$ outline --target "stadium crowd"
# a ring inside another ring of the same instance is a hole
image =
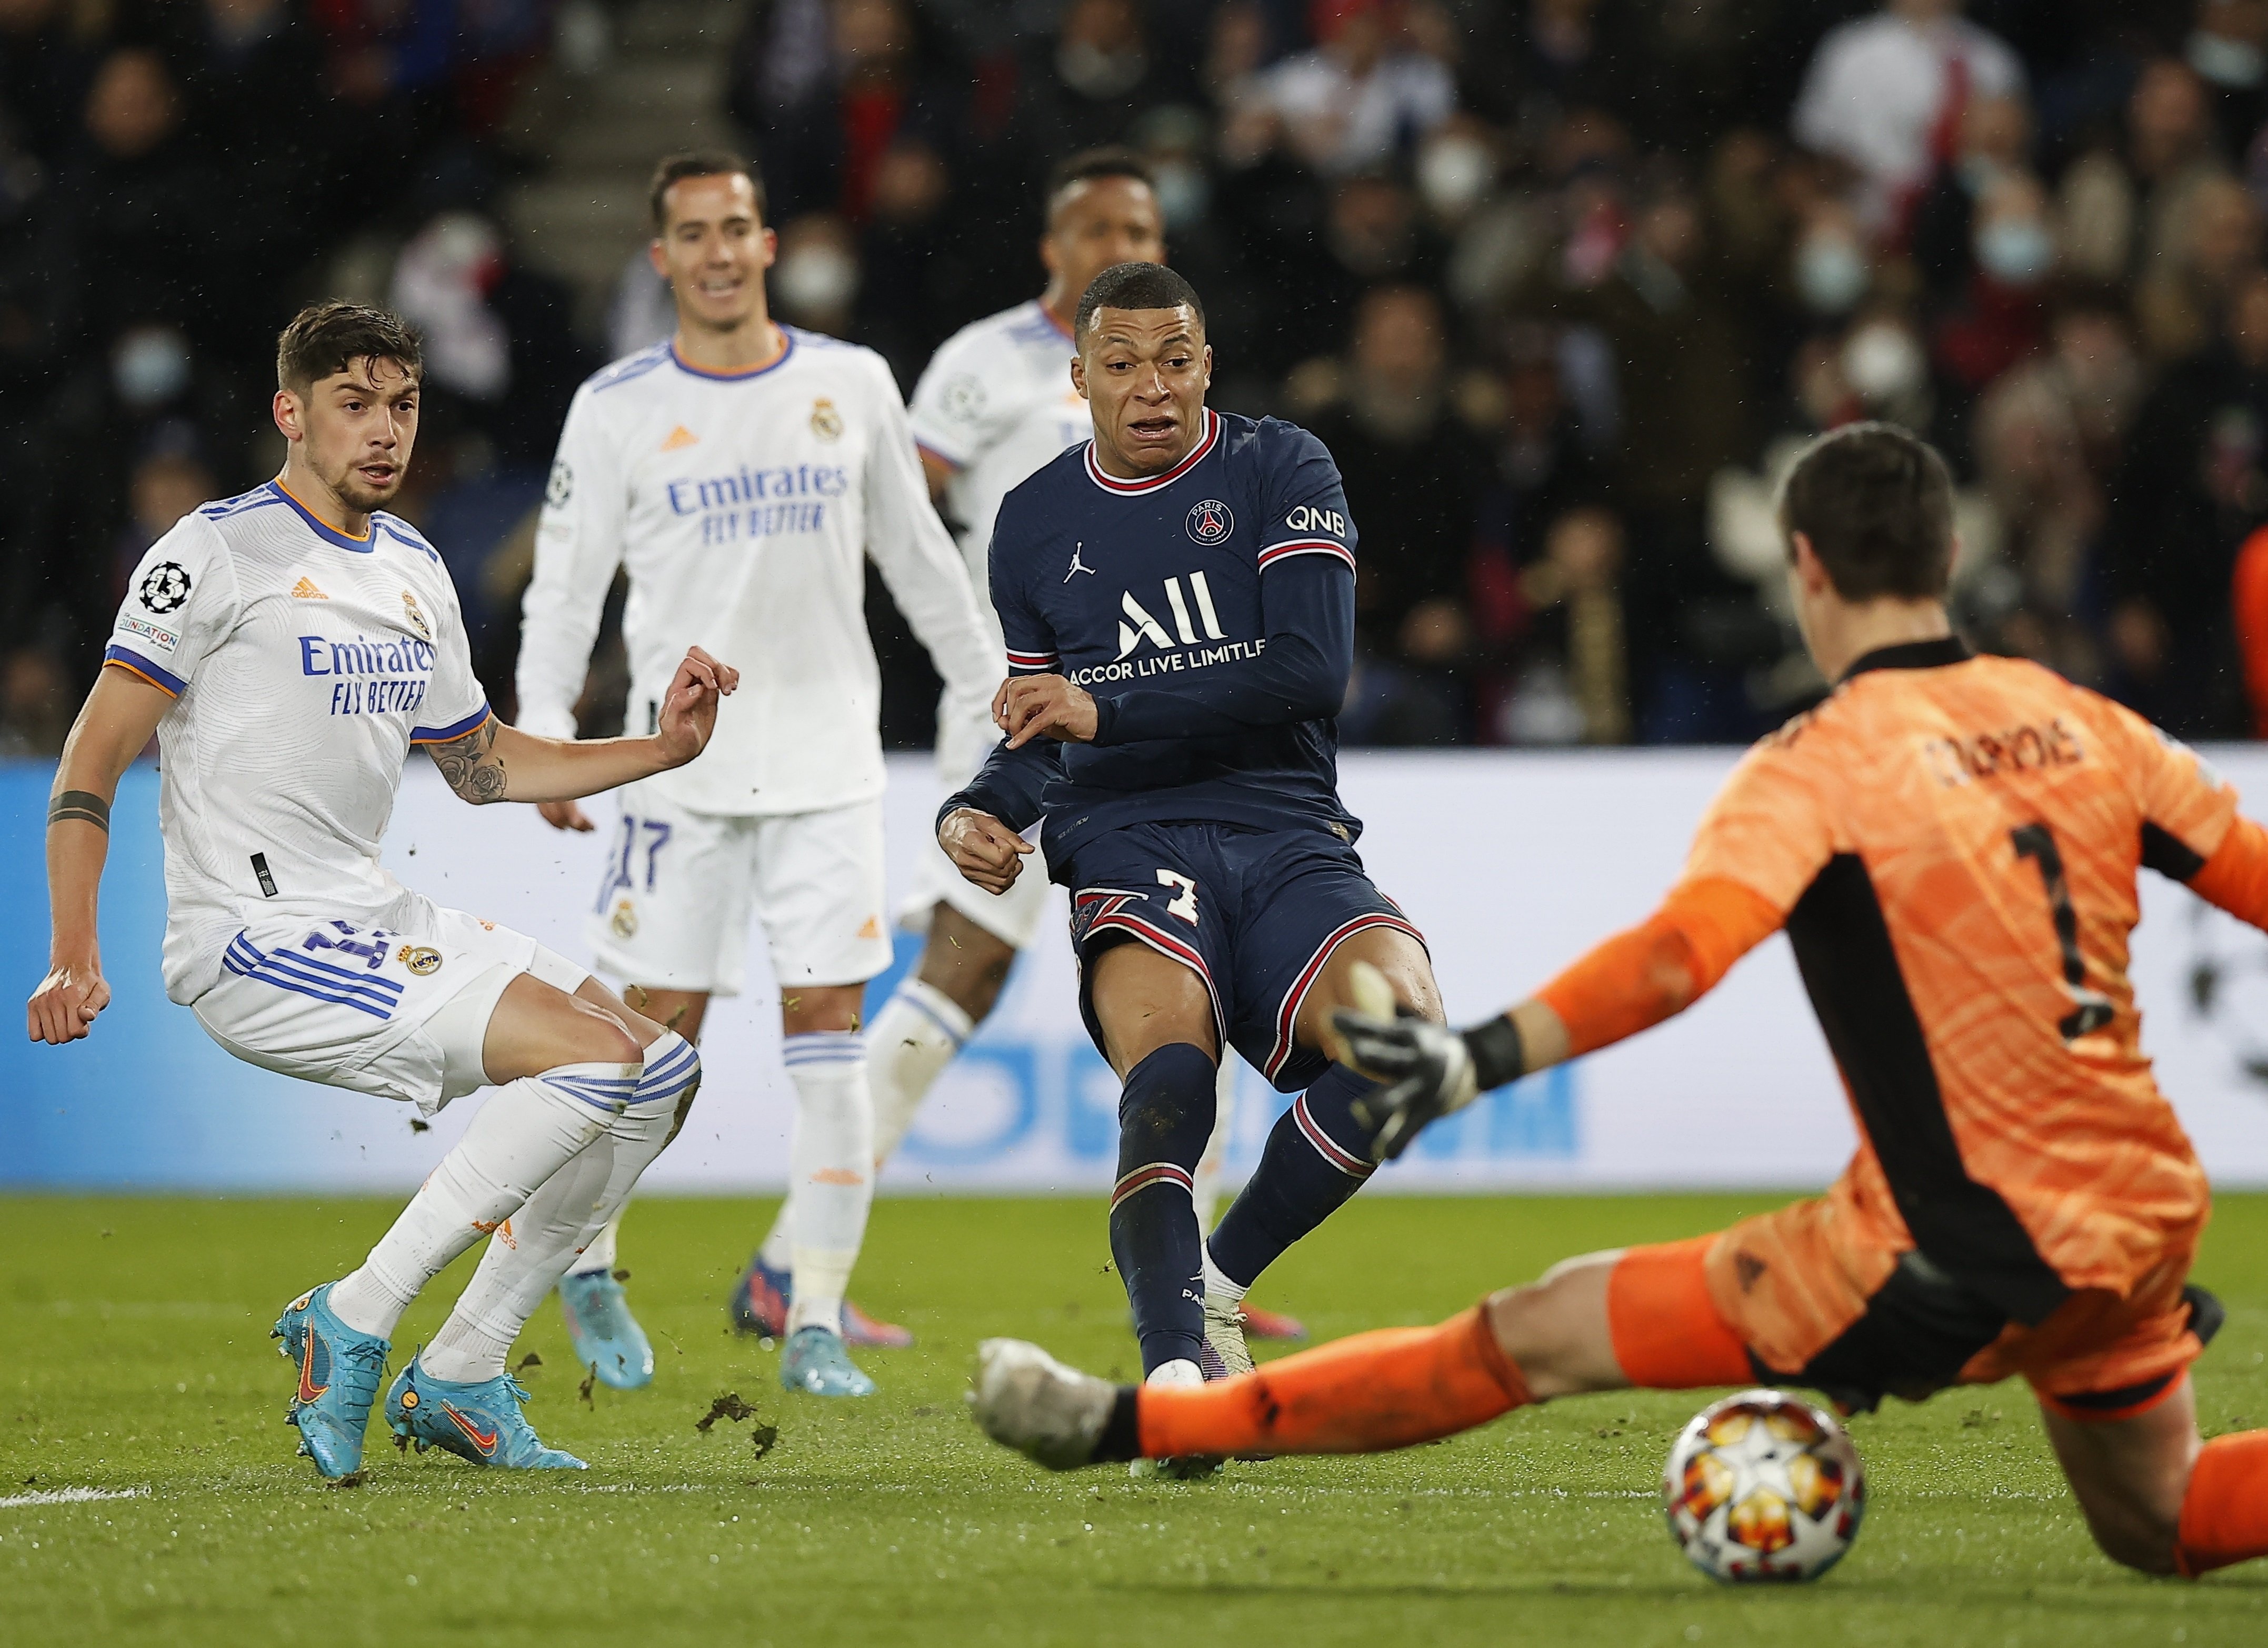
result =
[[[908,387],[946,335],[1035,291],[1040,180],[1063,154],[1107,142],[1136,148],[1152,166],[1174,260],[1207,299],[1220,407],[1307,423],[1336,454],[1362,536],[1359,669],[1342,721],[1349,742],[1413,745],[1725,741],[1752,738],[1818,693],[1780,586],[1771,489],[1807,437],[1859,417],[1890,418],[1940,445],[1962,481],[1958,614],[1979,645],[2036,658],[2192,737],[2251,737],[2268,717],[2268,0],[746,0],[730,52],[725,111],[765,172],[782,248],[771,290],[781,318],[871,343]],[[260,480],[276,455],[261,428],[275,327],[382,231],[379,290],[428,332],[431,391],[411,513],[453,556],[492,687],[508,681],[528,513],[573,385],[610,354],[652,341],[659,311],[636,263],[608,313],[588,314],[499,227],[501,190],[541,153],[505,130],[570,21],[587,38],[598,0],[0,0],[0,745],[54,750],[135,558],[186,507]],[[924,734],[929,705],[918,649],[882,622],[894,728]]]

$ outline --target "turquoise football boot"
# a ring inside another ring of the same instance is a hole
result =
[[[873,1380],[849,1358],[842,1335],[815,1324],[799,1328],[789,1337],[781,1357],[780,1380],[785,1390],[824,1396],[864,1396],[874,1394],[876,1387]]]
[[[405,1443],[414,1442],[420,1453],[436,1446],[480,1466],[541,1469],[587,1469],[585,1463],[570,1453],[543,1446],[519,1410],[530,1399],[527,1391],[509,1373],[476,1382],[444,1381],[428,1374],[415,1357],[387,1393],[386,1419],[393,1433]]]
[[[385,1370],[389,1341],[350,1328],[329,1309],[327,1300],[334,1284],[326,1283],[287,1305],[270,1335],[281,1340],[280,1352],[296,1365],[299,1379],[285,1418],[300,1431],[299,1453],[311,1458],[323,1477],[335,1480],[350,1475],[361,1468],[366,1424]]]
[[[622,1286],[608,1270],[600,1269],[564,1276],[557,1285],[563,1313],[578,1365],[591,1371],[600,1383],[615,1389],[637,1389],[652,1382],[655,1358],[649,1339],[629,1309]]]

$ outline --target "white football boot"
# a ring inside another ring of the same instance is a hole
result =
[[[980,1343],[976,1378],[967,1398],[976,1423],[995,1441],[1022,1453],[1050,1469],[1069,1470],[1089,1465],[1112,1412],[1117,1392],[1109,1382],[1070,1368],[1029,1342],[996,1337]]]

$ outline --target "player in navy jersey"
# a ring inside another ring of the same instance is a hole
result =
[[[1204,405],[1212,362],[1199,299],[1183,278],[1160,265],[1130,262],[1102,272],[1077,308],[1072,381],[1091,403],[1095,437],[1046,465],[1004,499],[990,548],[990,585],[1012,672],[994,701],[1004,739],[976,778],[940,810],[939,840],[964,877],[996,893],[1013,883],[1031,847],[1019,834],[1044,819],[1050,873],[1069,888],[1087,1028],[1124,1084],[1111,1237],[1152,1381],[1174,1385],[1249,1368],[1235,1306],[1263,1266],[1344,1201],[1370,1173],[1370,1134],[1355,1105],[1373,1084],[1330,1061],[1329,1019],[1357,960],[1379,967],[1406,1008],[1439,1022],[1438,994],[1420,935],[1366,877],[1353,844],[1360,828],[1336,791],[1336,717],[1351,671],[1356,537],[1335,464],[1320,441],[1294,424],[1216,414]],[[1284,1092],[1305,1090],[1273,1131],[1258,1171],[1207,1244],[1195,1221],[1188,1188],[1212,1119],[1215,1063],[1232,1045]]]

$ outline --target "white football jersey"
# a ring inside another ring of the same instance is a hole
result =
[[[168,909],[162,961],[168,996],[190,1004],[219,978],[222,952],[256,911],[383,926],[410,894],[378,861],[410,747],[459,738],[482,725],[490,710],[473,670],[456,592],[439,555],[408,523],[379,512],[360,539],[327,525],[273,482],[186,515],[143,556],[113,629],[105,663],[137,674],[179,700],[159,724],[162,828]]]
[[[880,676],[864,614],[864,560],[870,555],[946,683],[946,716],[981,714],[1005,671],[961,559],[931,504],[900,394],[885,363],[870,349],[785,327],[788,348],[770,367],[724,374],[688,366],[667,342],[618,361],[580,387],[565,421],[538,535],[534,576],[526,594],[518,675],[520,725],[547,735],[569,737],[607,593],[618,565],[630,577],[622,628],[632,673],[627,730],[647,732],[684,651],[696,644],[742,673],[738,693],[722,702],[715,738],[697,761],[648,782],[692,812],[742,817],[838,808],[879,797],[886,782],[879,738]]]
[[[960,526],[960,542],[976,590],[988,590],[987,549],[996,517],[1005,495],[1069,446],[1092,438],[1090,408],[1071,383],[1071,338],[1039,300],[1034,299],[964,327],[939,348],[917,386],[909,413],[917,445],[955,468],[946,499]],[[983,604],[996,642],[998,624],[987,599]]]

